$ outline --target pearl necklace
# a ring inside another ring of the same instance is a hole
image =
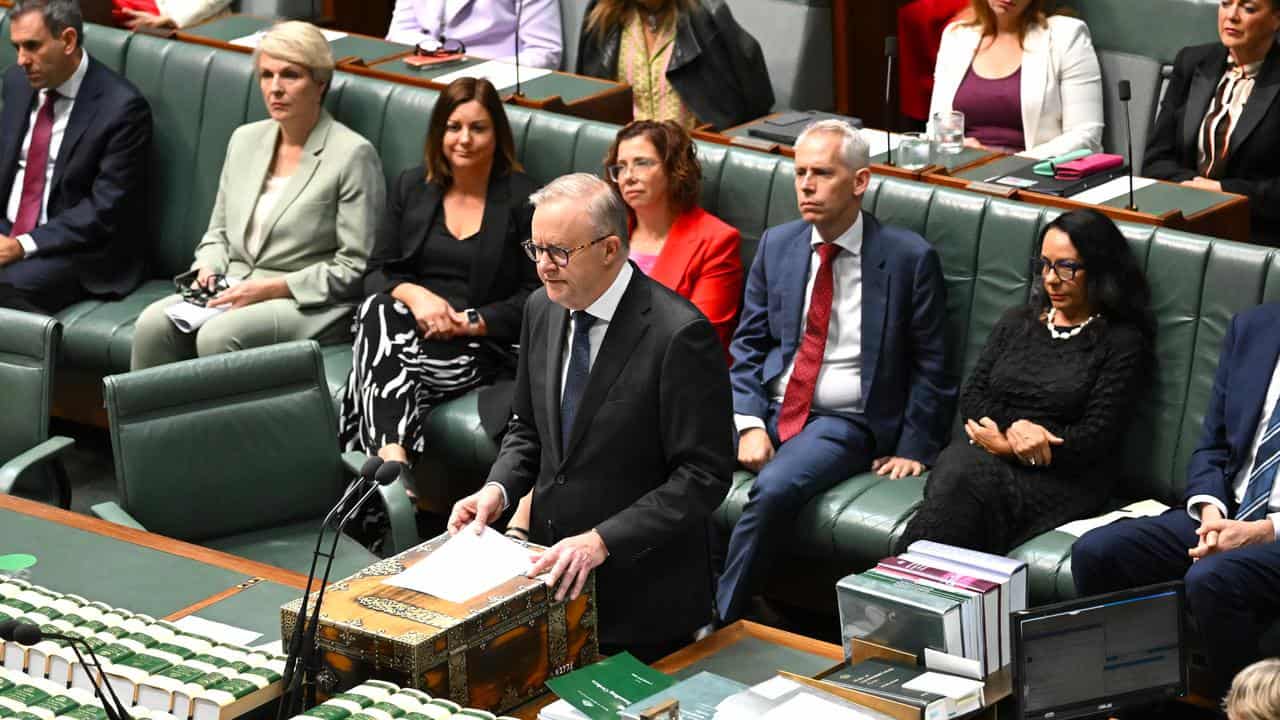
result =
[[[1067,331],[1059,331],[1055,326],[1053,322],[1056,314],[1056,308],[1051,307],[1046,316],[1045,324],[1052,338],[1058,340],[1067,340],[1076,336],[1098,316],[1100,315],[1096,314],[1092,315],[1082,323]]]

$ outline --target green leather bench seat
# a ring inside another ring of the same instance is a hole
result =
[[[1217,11],[1220,0],[1068,0],[1064,4],[1074,9],[1079,17],[1089,24],[1093,45],[1100,49],[1127,52],[1153,58],[1165,65],[1171,65],[1178,51],[1183,47],[1217,41]]]
[[[138,35],[117,34],[92,26],[85,33],[92,52],[108,61],[119,56],[123,71],[151,100],[157,126],[151,156],[149,236],[143,238],[151,279],[131,296],[115,302],[83,302],[59,314],[65,326],[62,365],[105,374],[126,370],[134,320],[145,305],[169,290],[169,278],[186,268],[211,211],[228,138],[238,125],[266,117],[248,55]],[[1231,314],[1260,301],[1280,298],[1280,259],[1272,251],[1142,226],[1123,228],[1150,276],[1160,328],[1158,363],[1149,396],[1135,409],[1133,425],[1115,465],[1116,502],[1149,497],[1176,504],[1207,399],[1221,337]],[[952,372],[962,379],[971,370],[992,326],[1006,307],[1025,300],[1030,279],[1026,264],[1041,230],[1056,211],[918,183],[875,178],[865,206],[882,220],[912,228],[930,240],[941,255],[948,293],[947,338]],[[861,474],[818,496],[800,511],[791,545],[796,559],[827,571],[810,574],[815,599],[829,605],[831,574],[859,570],[887,554],[920,500],[924,479],[888,480]],[[764,229],[797,217],[791,160],[734,147],[698,144],[704,171],[702,205],[742,231],[744,261],[749,263]],[[380,152],[388,180],[421,162],[425,133],[436,92],[338,72],[325,103],[336,118],[367,137]],[[542,183],[569,171],[598,172],[615,126],[509,106],[518,156],[533,179]],[[444,475],[454,488],[478,487],[497,449],[481,430],[473,394],[437,407],[426,420],[428,450],[420,469],[429,476]],[[1017,550],[1031,565],[1032,601],[1041,602],[1070,595],[1069,537],[1052,531]],[[323,363],[330,394],[340,393],[350,369],[350,348],[339,345],[323,349]],[[714,523],[725,534],[740,514],[752,478],[740,472]]]

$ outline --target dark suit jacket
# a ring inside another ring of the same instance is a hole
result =
[[[481,227],[473,242],[478,243],[476,260],[471,269],[469,302],[484,318],[491,344],[509,359],[514,369],[515,353],[513,346],[520,335],[522,309],[529,293],[540,285],[535,266],[524,253],[520,243],[529,238],[532,208],[527,201],[537,185],[523,172],[491,177]],[[426,167],[420,166],[401,173],[388,196],[387,210],[380,225],[363,286],[367,294],[388,293],[401,283],[417,283],[428,232],[442,206],[444,190],[440,185],[426,182]],[[481,389],[478,400],[482,424],[491,437],[496,437],[505,427],[510,413],[511,385],[507,379]]]
[[[488,480],[502,484],[512,504],[533,487],[530,539],[547,545],[596,528],[610,554],[596,573],[601,643],[613,645],[659,644],[691,633],[710,619],[712,597],[706,521],[728,492],[733,468],[731,398],[721,347],[710,323],[689,302],[635,270],[600,348],[576,416],[573,432],[561,452],[560,407],[562,358],[569,311],[550,301],[542,288],[531,295],[525,309],[512,420]]]
[[[675,46],[665,73],[682,100],[699,120],[720,129],[737,125],[769,113],[774,103],[774,95],[762,51],[757,41],[738,24],[724,0],[697,0],[695,10],[680,16],[676,29]],[[587,31],[586,24],[598,0],[589,0],[583,16],[576,73],[610,79],[616,78],[622,26],[609,28],[603,36]]]
[[[1242,312],[1233,318],[1226,332],[1204,421],[1201,440],[1190,459],[1185,500],[1197,495],[1208,495],[1218,499],[1233,514],[1237,509],[1231,484],[1248,460],[1262,415],[1263,405],[1280,352],[1280,303],[1270,303]]]
[[[145,239],[145,180],[152,129],[151,111],[146,100],[130,82],[90,57],[87,71],[78,93],[57,158],[47,205],[48,221],[30,233],[42,257],[59,257],[73,265],[86,292],[118,297],[135,289],[143,277],[143,243]],[[0,115],[0,202],[7,202],[14,181],[20,150],[37,96],[20,67],[14,64],[3,75],[3,111]],[[10,234],[13,218],[0,219],[0,233]],[[22,273],[20,261],[10,268],[11,273]]]
[[[945,369],[945,288],[938,255],[922,237],[908,230],[879,224],[869,213],[863,212],[864,232],[862,251],[862,361],[861,382],[864,410],[860,419],[872,429],[875,456],[897,455],[931,465],[945,442],[957,393],[957,380]],[[767,230],[761,239],[747,280],[742,317],[731,348],[735,361],[731,372],[735,413],[768,419],[770,401],[768,385],[785,370],[798,349],[811,255],[811,225],[799,220]]]
[[[1227,166],[1221,182],[1224,191],[1248,196],[1254,240],[1271,245],[1280,245],[1280,111],[1276,101],[1280,88],[1280,43],[1272,47],[1257,77],[1253,91],[1231,136]],[[1180,182],[1194,178],[1198,173],[1198,133],[1227,64],[1227,49],[1218,43],[1185,48],[1178,53],[1156,123],[1149,140],[1142,174],[1154,178]]]

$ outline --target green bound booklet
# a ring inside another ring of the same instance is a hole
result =
[[[618,713],[633,703],[650,697],[670,687],[675,683],[674,679],[643,664],[629,653],[624,652],[565,675],[547,681],[547,686],[560,697],[593,720],[616,720]]]

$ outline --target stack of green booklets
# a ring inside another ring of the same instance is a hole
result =
[[[425,692],[413,689],[403,689],[390,682],[370,680],[352,689],[334,696],[323,703],[293,718],[292,720],[470,720],[478,718],[485,720],[515,720],[508,717],[497,717],[487,711],[461,708],[457,703],[441,698],[433,698]]]
[[[277,654],[186,632],[169,623],[73,595],[63,594],[17,579],[0,579],[0,621],[19,620],[39,626],[44,632],[79,637],[94,650],[103,665],[104,677],[124,704],[139,708],[135,716],[167,717],[171,714],[181,720],[220,720],[235,717],[266,704],[280,694],[284,658]],[[56,689],[93,693],[93,682],[69,645],[59,640],[45,640],[29,647],[11,641],[0,646],[4,669]]]

